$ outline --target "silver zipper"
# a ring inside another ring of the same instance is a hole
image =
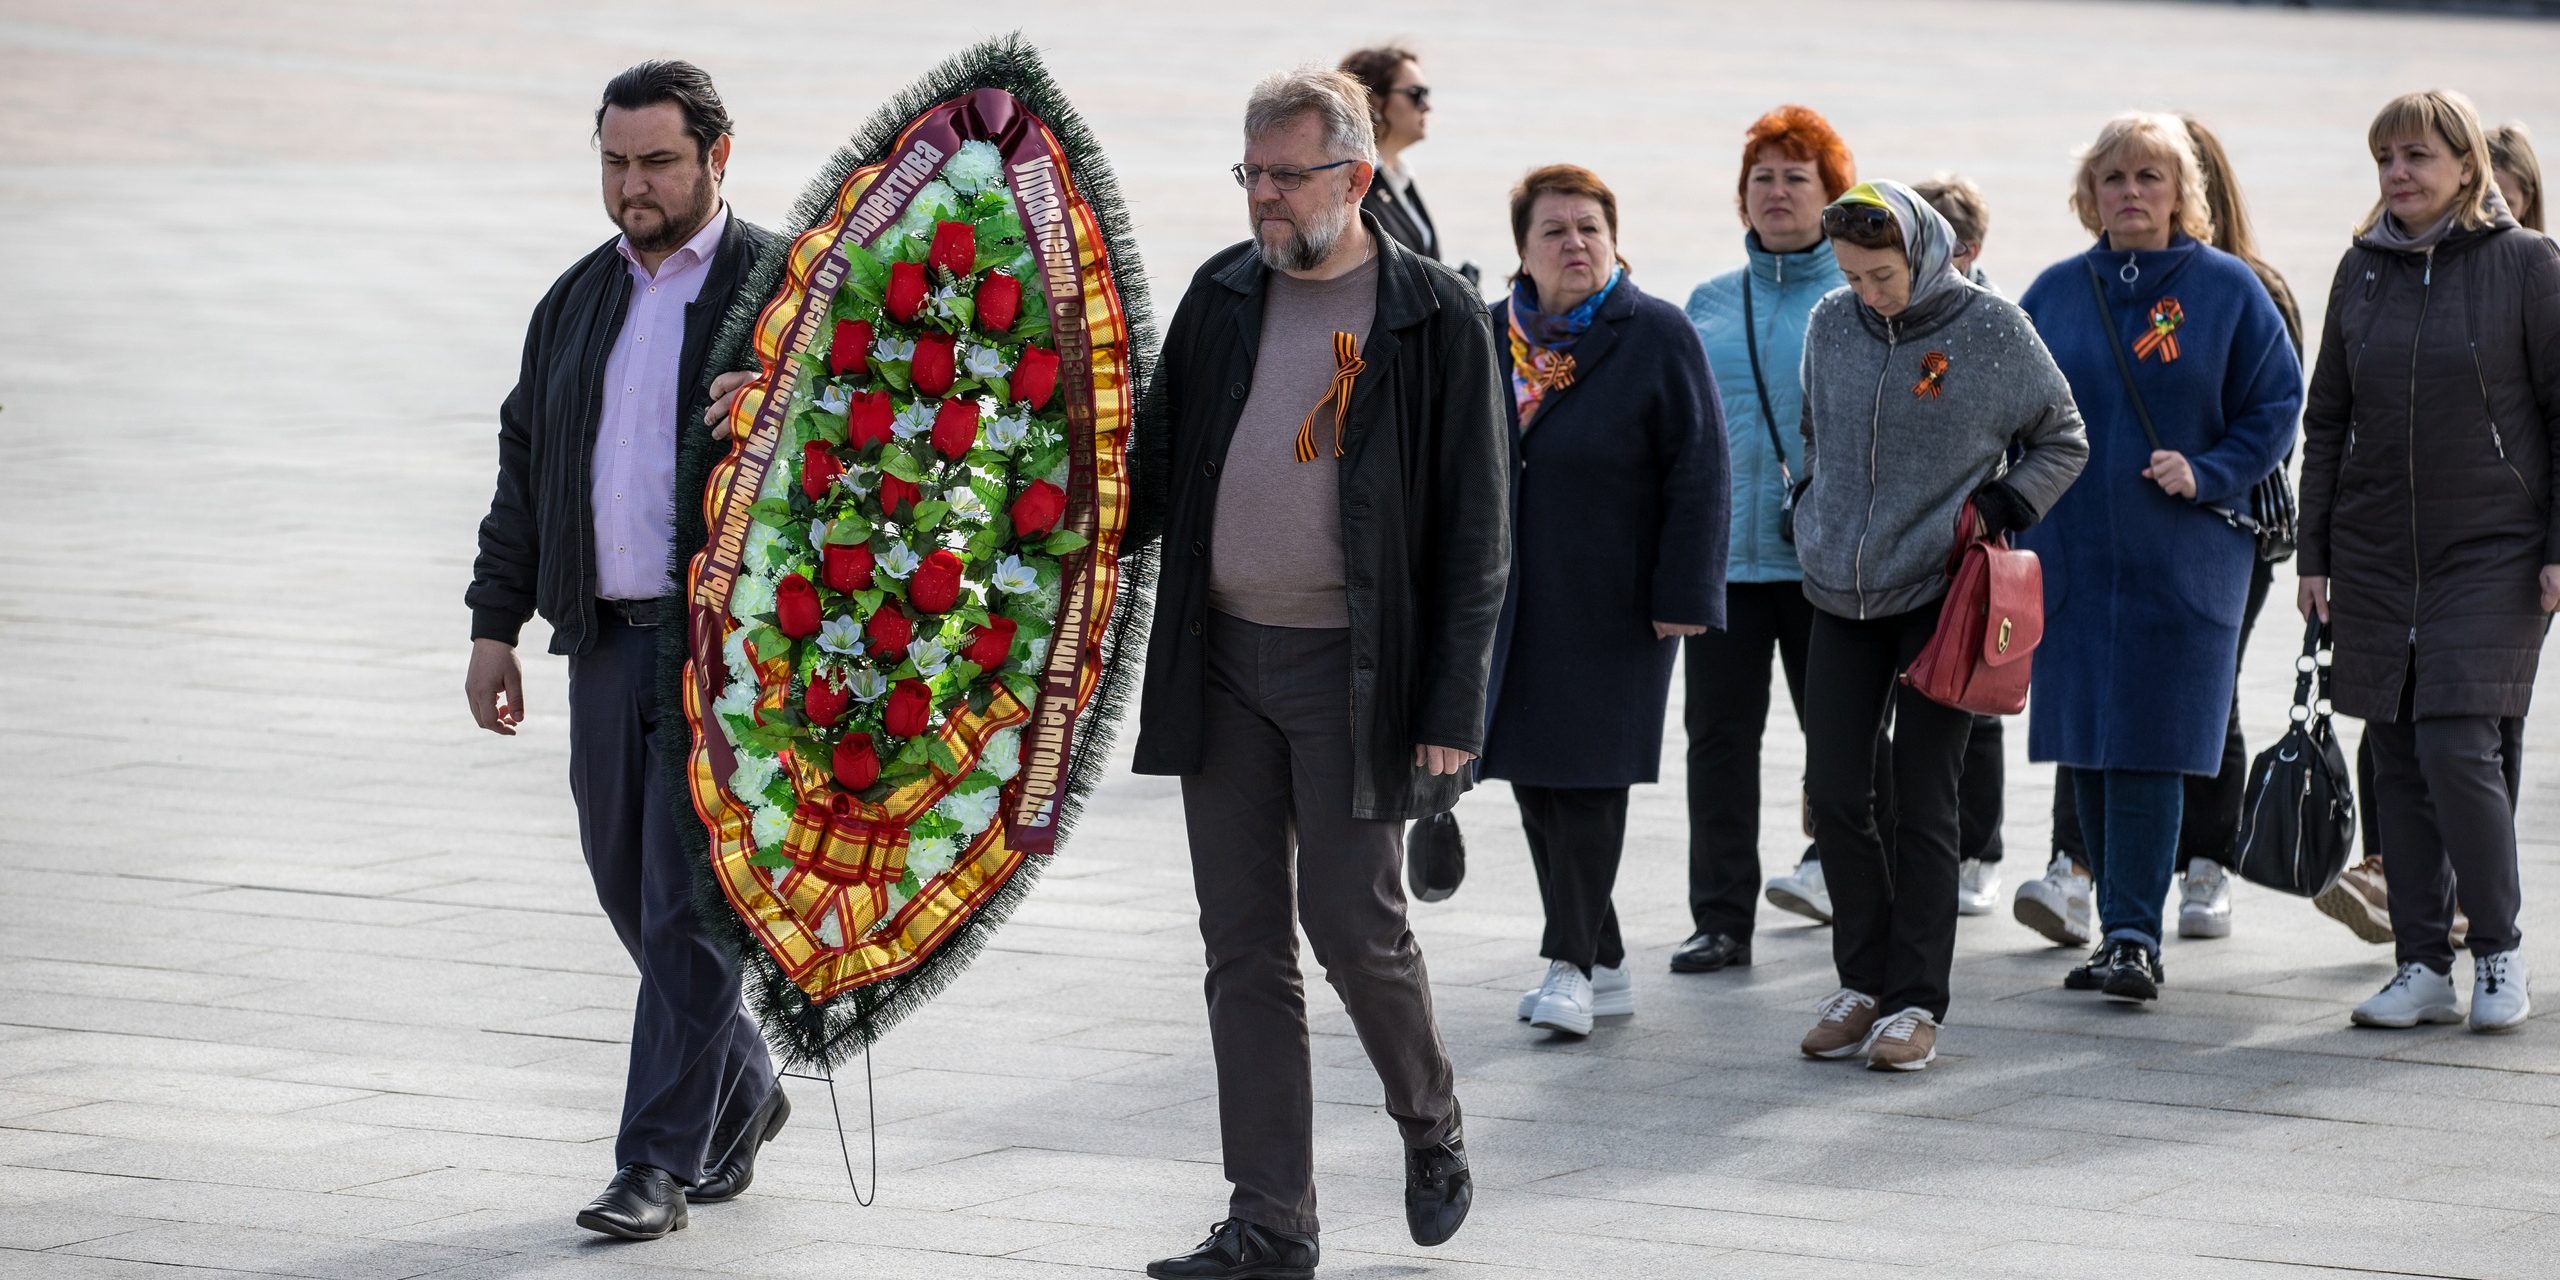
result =
[[[2485,382],[2475,340],[2469,343],[2471,358],[2475,372],[2475,381],[2479,389],[2493,445],[2504,466],[2517,481],[2522,492],[2530,499],[2531,495],[2530,487],[2513,465],[2504,446],[2502,434],[2495,420],[2494,411]]]
[[[1866,518],[1853,561],[1853,587],[1858,600],[1859,621],[1867,619],[1867,600],[1863,585],[1863,552],[1871,531],[1880,482],[1877,470],[1880,447],[1880,427],[1882,394],[1890,374],[1891,361],[1898,348],[1898,320],[1887,318],[1889,336],[1887,357],[1879,373],[1871,418],[1870,481],[1870,500]]]
[[[2433,246],[2425,250],[2422,278],[2421,308],[2413,325],[2408,392],[2408,450],[2406,460],[2412,578],[2411,604],[2409,617],[2408,642],[2413,649],[2418,639],[2417,620],[2423,585],[2423,570],[2418,548],[2418,498],[2416,480],[2416,419],[2419,357],[2422,346],[2423,324],[2431,299]]]

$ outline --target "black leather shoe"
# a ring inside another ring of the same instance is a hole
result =
[[[1446,1137],[1435,1145],[1407,1149],[1405,1202],[1410,1235],[1418,1245],[1435,1246],[1454,1236],[1466,1218],[1472,1203],[1472,1180],[1464,1147],[1460,1122],[1454,1120]]]
[[[1313,1280],[1320,1251],[1315,1236],[1285,1232],[1236,1219],[1228,1219],[1213,1226],[1210,1236],[1189,1253],[1150,1262],[1145,1273],[1156,1280]]]
[[[1747,967],[1753,962],[1749,943],[1728,934],[1703,929],[1684,941],[1671,955],[1670,967],[1673,972],[1686,973],[1714,972],[1729,967]]]
[[[628,1240],[653,1240],[687,1226],[687,1208],[682,1190],[668,1173],[653,1166],[634,1164],[623,1166],[601,1194],[576,1216],[578,1225],[589,1230]]]
[[[2076,991],[2094,991],[2102,988],[2106,979],[2110,962],[2110,946],[2102,942],[2095,948],[2087,959],[2067,972],[2063,982],[2065,989]]]
[[[685,1198],[693,1204],[722,1203],[744,1193],[752,1182],[760,1147],[777,1135],[790,1116],[792,1107],[778,1082],[747,1120],[740,1136],[729,1144],[727,1152],[715,1160],[700,1181],[686,1191]]]
[[[2120,939],[2109,944],[2105,975],[2100,989],[2107,998],[2123,1002],[2138,1003],[2156,1000],[2165,975],[2156,952],[2140,943],[2129,939]]]

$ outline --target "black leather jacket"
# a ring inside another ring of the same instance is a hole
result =
[[[1340,502],[1353,670],[1348,691],[1354,738],[1354,817],[1370,820],[1412,818],[1443,810],[1465,789],[1471,770],[1436,778],[1412,763],[1417,743],[1482,752],[1490,658],[1509,567],[1505,384],[1495,336],[1483,304],[1458,276],[1406,249],[1363,215],[1381,256],[1377,308],[1353,394],[1341,467]],[[1201,758],[1209,550],[1219,471],[1251,384],[1268,271],[1247,242],[1218,254],[1197,272],[1170,326],[1138,436],[1138,533],[1163,538],[1160,575],[1134,764],[1141,774],[1195,773]]]
[[[596,568],[590,494],[592,455],[601,412],[604,366],[627,313],[632,276],[609,240],[561,275],[534,311],[526,336],[519,379],[500,407],[499,467],[491,509],[480,525],[472,580],[464,598],[472,613],[471,636],[515,643],[525,621],[538,610],[553,629],[551,653],[583,653],[594,631]],[[679,413],[679,438],[697,422],[705,402],[704,364],[711,337],[751,265],[777,242],[773,234],[747,223],[732,212],[697,300],[686,308],[680,374],[685,393]],[[677,495],[677,502],[700,501],[698,494]]]

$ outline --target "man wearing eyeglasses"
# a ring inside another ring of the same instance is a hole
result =
[[[1436,1028],[1427,976],[1399,886],[1403,823],[1453,805],[1482,746],[1490,657],[1508,570],[1506,440],[1495,340],[1485,309],[1464,281],[1385,236],[1359,208],[1377,164],[1367,93],[1340,72],[1306,70],[1267,78],[1247,104],[1245,162],[1235,167],[1254,236],[1201,267],[1171,322],[1139,434],[1141,531],[1161,534],[1162,566],[1135,756],[1139,772],[1180,776],[1202,928],[1230,1211],[1196,1250],[1149,1266],[1161,1278],[1310,1276],[1318,1260],[1310,1049],[1294,933],[1302,926],[1382,1082],[1405,1147],[1407,1223],[1416,1242],[1436,1246],[1456,1232],[1472,1200],[1451,1066]]]

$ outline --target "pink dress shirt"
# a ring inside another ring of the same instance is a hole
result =
[[[599,597],[610,599],[655,599],[674,592],[670,566],[676,457],[683,392],[680,373],[686,307],[697,299],[729,219],[726,203],[698,233],[661,263],[655,277],[644,268],[625,237],[615,245],[634,277],[628,310],[605,365],[603,407],[592,457],[591,492]]]

